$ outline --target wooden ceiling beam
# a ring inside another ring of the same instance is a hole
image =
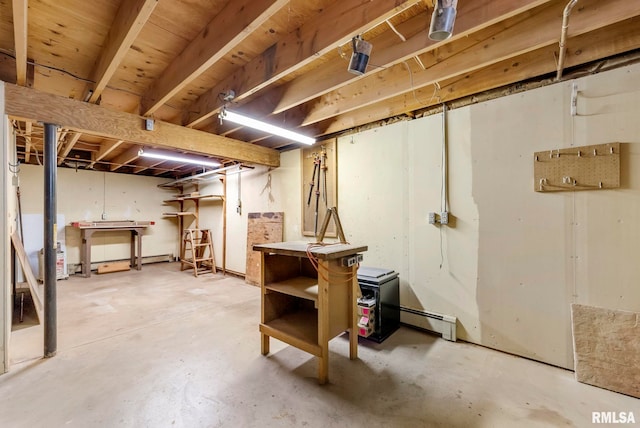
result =
[[[218,95],[232,89],[235,93],[235,100],[240,100],[277,81],[285,75],[303,67],[322,55],[344,43],[354,36],[393,16],[416,3],[416,0],[380,0],[373,2],[369,0],[340,0],[332,5],[266,50],[236,72],[202,95],[186,110],[188,114],[183,123],[188,126],[194,126],[217,113],[223,104]]]
[[[16,119],[58,124],[74,131],[116,140],[122,140],[133,143],[154,145],[217,157],[274,167],[279,166],[280,156],[277,151],[235,140],[158,120],[155,121],[154,131],[143,130],[143,118],[138,115],[110,110],[100,106],[71,99],[4,82],[5,88],[5,113]]]
[[[148,20],[158,3],[158,0],[130,0],[122,1],[106,39],[104,48],[101,55],[97,60],[90,79],[95,82],[90,89],[92,92],[87,101],[94,103],[98,101],[103,91],[114,74],[143,27]]]
[[[14,43],[16,62],[16,82],[18,85],[25,86],[27,82],[27,62],[28,36],[27,32],[28,28],[27,20],[28,14],[28,0],[12,0],[13,16]]]
[[[362,108],[350,113],[332,118],[313,127],[316,133],[333,133],[425,108],[479,93],[552,73],[556,70],[556,46],[550,45],[517,57],[508,59],[487,68],[454,77],[442,83],[433,100],[428,102],[434,94],[432,87],[426,87],[416,90],[415,95],[411,92]],[[621,53],[640,48],[640,15],[618,24],[568,39],[568,52],[566,66],[570,68],[592,62],[604,57]],[[269,147],[278,148],[274,141]]]
[[[142,98],[142,107],[143,115],[147,116],[152,114],[183,88],[194,80],[214,64],[223,58],[254,31],[262,25],[283,7],[288,4],[290,0],[251,0],[247,1],[231,1],[212,19],[198,35],[175,59],[145,93]]]
[[[142,147],[137,145],[133,146],[110,161],[110,171],[114,172],[121,168],[121,167],[126,166],[130,163],[136,160],[140,157],[139,152]]]
[[[77,142],[82,134],[77,132],[74,132],[66,135],[64,140],[66,143],[63,147],[58,156],[58,165],[61,165],[64,161],[66,157],[70,152]]]
[[[386,68],[404,61],[447,43],[466,38],[473,33],[542,5],[551,0],[481,0],[473,2],[466,1],[459,4],[453,36],[445,42],[436,42],[428,39],[428,28],[431,17],[431,11],[421,14],[404,23],[396,26],[401,34],[410,34],[405,42],[401,42],[395,33],[388,31],[371,40],[373,47],[370,63],[378,66],[367,69],[367,76],[382,71]],[[322,69],[301,76],[284,85],[282,89],[283,95],[272,112],[279,113],[341,87],[360,78],[345,72],[347,65],[346,61],[336,61],[322,65]],[[422,31],[416,32],[411,29],[421,22],[423,23]]]
[[[474,71],[509,58],[515,57],[542,47],[557,44],[562,18],[557,9],[557,3],[550,7],[543,8],[540,12],[517,25],[510,27],[486,40],[480,41],[472,47],[456,54],[444,61],[438,62],[425,70],[415,72],[409,79],[404,65],[398,65],[362,79],[354,84],[328,93],[313,101],[303,125],[309,125],[413,90],[445,80],[458,75]],[[623,0],[610,0],[604,8],[599,0],[587,0],[572,14],[569,35],[574,36],[586,33],[640,14],[640,7],[636,3]]]
[[[89,166],[90,168],[94,167],[95,163],[99,162],[110,154],[114,150],[121,145],[125,141],[121,140],[117,140],[115,141],[109,141],[101,143],[100,149],[93,159]]]

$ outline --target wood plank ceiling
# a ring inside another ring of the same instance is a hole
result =
[[[200,153],[225,164],[241,162],[278,166],[277,151],[299,146],[291,141],[218,120],[222,106],[320,139],[360,126],[398,116],[410,117],[427,108],[514,83],[557,75],[560,34],[567,0],[459,0],[453,37],[438,43],[427,38],[434,5],[432,0],[151,0],[0,0],[0,79],[17,86],[7,85],[9,104],[18,106],[8,111],[17,131],[20,162],[40,163],[43,149],[41,122],[50,120],[59,125],[58,164],[62,166],[179,178],[203,170],[198,166],[139,157],[139,149],[157,147],[183,153]],[[569,15],[563,73],[586,64],[640,49],[640,2],[625,0],[577,0]],[[347,72],[352,38],[358,34],[374,45],[368,67],[363,77]],[[143,131],[143,117],[153,118],[157,126],[155,131]],[[232,89],[236,96],[230,103],[222,98]]]

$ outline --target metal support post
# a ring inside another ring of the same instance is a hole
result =
[[[57,276],[56,272],[57,254],[56,194],[57,168],[57,125],[45,123],[44,128],[44,234],[44,264],[45,268],[44,275],[44,357],[54,357],[57,350],[57,319],[56,296],[56,286]]]

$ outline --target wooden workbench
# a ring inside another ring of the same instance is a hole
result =
[[[141,270],[142,258],[142,239],[143,231],[149,226],[154,224],[154,222],[148,221],[79,221],[70,223],[72,226],[79,229],[81,234],[81,243],[80,260],[82,267],[82,275],[85,277],[91,277],[91,239],[94,232],[131,231],[131,246],[130,259],[131,267],[135,266],[137,270]]]
[[[319,357],[318,382],[323,385],[328,379],[328,358],[329,354],[328,341],[345,331],[349,331],[350,347],[350,359],[356,359],[358,339],[357,328],[357,297],[359,293],[359,286],[357,280],[357,264],[350,267],[343,266],[342,260],[367,250],[367,246],[356,246],[348,244],[329,245],[322,247],[312,247],[310,252],[319,265],[317,272],[307,254],[308,242],[282,242],[267,244],[255,245],[253,249],[261,252],[261,322],[259,327],[261,335],[261,350],[263,355],[268,355],[270,336]]]

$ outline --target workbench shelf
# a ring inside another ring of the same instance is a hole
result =
[[[357,324],[356,301],[359,288],[356,276],[358,266],[342,267],[341,258],[368,249],[345,244],[317,248],[310,250],[322,274],[318,274],[306,251],[308,243],[284,243],[254,245],[253,249],[261,252],[261,322],[259,326],[262,342],[262,355],[269,354],[269,339],[272,337],[311,354],[319,358],[318,381],[322,384],[328,380],[328,341],[346,331],[350,332],[350,359],[357,359]]]
[[[305,351],[319,357],[322,356],[321,348],[318,344],[318,315],[317,310],[311,305],[306,305],[302,302],[297,302],[303,305],[294,305],[288,310],[278,315],[278,317],[261,324],[260,329],[261,332]]]
[[[318,294],[318,283],[317,278],[312,278],[304,276],[299,276],[290,279],[274,283],[266,284],[265,288],[270,291],[278,292],[289,295],[313,301],[317,308]]]

